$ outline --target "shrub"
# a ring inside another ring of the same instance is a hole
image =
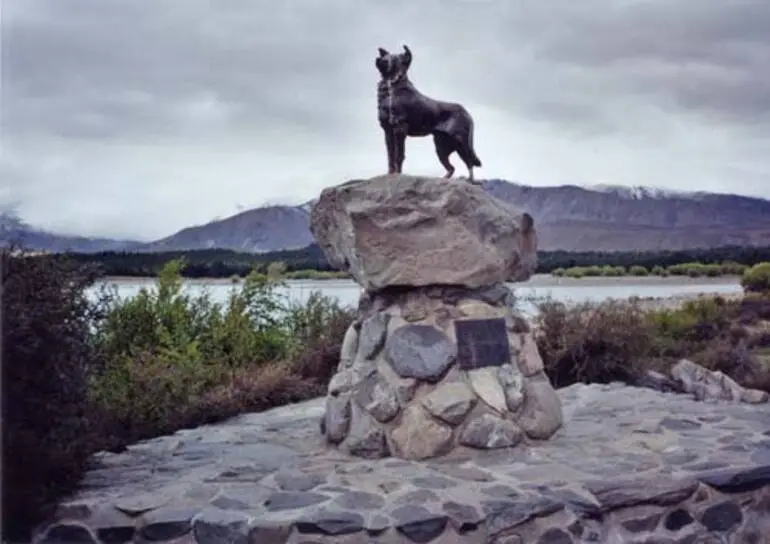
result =
[[[585,303],[573,306],[547,300],[539,304],[539,313],[536,319],[536,340],[544,361],[546,371],[556,388],[579,382],[593,382],[606,383],[614,380],[633,381],[641,372],[641,364],[651,351],[650,326],[640,304],[617,300],[611,300],[599,304]]]
[[[657,265],[656,265],[651,269],[650,274],[656,276],[666,276],[667,274],[667,270],[661,266]]]
[[[104,300],[100,295],[95,305],[87,299],[85,292],[98,276],[94,268],[78,266],[65,258],[11,257],[11,250],[3,249],[0,253],[0,270],[2,274],[2,340],[3,502],[3,534],[10,541],[24,541],[28,527],[41,521],[52,501],[76,483],[92,449],[92,428],[94,415],[88,403],[87,374],[99,361],[91,343],[90,326],[101,318]]]
[[[620,277],[626,275],[626,269],[621,266],[604,266],[601,270],[601,275],[608,277]]]
[[[649,271],[643,266],[639,265],[635,265],[631,267],[630,266],[629,273],[631,276],[645,276],[649,275]]]
[[[770,262],[763,262],[755,265],[745,270],[741,279],[741,284],[745,292],[750,293],[770,293]]]
[[[555,276],[560,277],[564,276],[566,271],[565,270],[564,268],[557,268],[552,271],[552,275]]]

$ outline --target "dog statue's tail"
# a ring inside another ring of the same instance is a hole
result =
[[[474,146],[474,125],[472,120],[469,125],[468,138],[467,144],[469,157],[471,161],[472,166],[477,167],[482,167],[482,163],[478,157],[475,151]]]

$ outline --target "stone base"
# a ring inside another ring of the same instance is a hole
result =
[[[36,543],[88,542],[245,543],[297,544],[301,543],[466,544],[689,543],[766,544],[770,533],[770,404],[750,405],[731,402],[701,403],[686,396],[614,384],[606,386],[577,384],[557,391],[562,403],[566,425],[553,439],[525,448],[467,452],[458,458],[419,462],[396,459],[367,460],[353,457],[323,445],[317,431],[317,419],[323,414],[325,399],[317,399],[141,442],[118,454],[98,454],[75,495],[60,507],[55,517],[42,526]]]
[[[339,370],[329,383],[326,412],[320,428],[328,441],[354,456],[372,458],[392,456],[415,460],[445,455],[458,448],[493,449],[517,446],[521,442],[548,439],[562,426],[561,405],[543,369],[543,364],[526,321],[510,311],[512,293],[503,285],[473,290],[458,287],[432,286],[420,288],[384,290],[373,295],[364,295],[359,322],[351,326],[344,340]],[[467,327],[475,324],[476,329],[468,334]]]

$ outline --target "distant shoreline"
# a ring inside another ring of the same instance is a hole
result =
[[[535,274],[526,282],[510,284],[515,288],[566,286],[593,286],[600,287],[624,283],[634,285],[701,285],[738,284],[741,276],[730,275],[710,277],[667,276],[669,277],[652,276],[589,277],[579,278],[556,277],[550,274]],[[106,276],[99,281],[107,283],[154,283],[157,279],[156,277],[112,276]],[[183,278],[184,282],[190,284],[229,285],[234,283],[231,278]],[[284,279],[289,283],[293,284],[312,283],[354,283],[353,279],[329,278],[315,278],[311,279]],[[239,282],[244,281],[240,277]]]

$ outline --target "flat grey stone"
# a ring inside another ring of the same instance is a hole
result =
[[[691,514],[686,509],[678,508],[671,511],[666,517],[664,521],[664,526],[666,530],[676,532],[691,524],[695,521]]]
[[[558,528],[550,528],[544,532],[538,540],[536,544],[573,544],[573,539],[568,533]]]
[[[379,312],[364,320],[362,324],[359,336],[359,352],[358,356],[362,359],[369,360],[374,358],[382,347],[385,341],[388,324],[390,320],[390,315],[384,312]]]
[[[432,502],[438,502],[440,498],[434,491],[423,489],[410,491],[398,497],[394,500],[394,504],[399,505],[416,504]]]
[[[702,426],[702,424],[696,421],[681,418],[665,417],[661,421],[661,426],[668,429],[673,430],[679,430],[677,431],[700,429]]]
[[[430,476],[416,477],[412,479],[412,484],[416,487],[426,489],[448,489],[457,486],[457,482],[449,478],[438,476],[434,476]]]
[[[677,504],[689,498],[695,491],[697,487],[697,481],[691,478],[675,479],[661,476],[652,478],[640,478],[636,480],[615,480],[590,482],[585,484],[586,488],[595,496],[605,511],[644,504],[659,505],[664,506]]]
[[[295,523],[295,527],[300,534],[317,534],[335,536],[356,533],[364,530],[364,517],[360,514],[355,512],[339,511],[320,510],[315,512],[304,515]]]
[[[479,523],[485,518],[478,509],[473,506],[459,503],[454,501],[447,501],[442,504],[443,511],[446,512],[449,517],[460,523]]]
[[[523,432],[513,422],[499,418],[490,414],[482,414],[482,415],[468,422],[462,431],[459,440],[462,445],[479,449],[492,449],[516,446],[523,439]]]
[[[193,521],[193,533],[198,544],[250,544],[249,536],[251,528],[249,524],[249,516],[242,513],[229,510],[222,510],[215,508],[206,508],[197,515]]]
[[[286,491],[308,491],[324,483],[326,478],[319,474],[309,474],[296,471],[294,472],[279,472],[274,475],[276,483],[281,490]]]
[[[622,522],[621,525],[628,531],[634,533],[641,533],[654,531],[660,522],[663,513],[658,513],[636,518],[629,519]]]
[[[420,543],[427,543],[434,539],[444,532],[449,517],[444,514],[434,514],[424,507],[416,505],[402,506],[397,508],[391,512],[391,516],[394,520],[397,531],[405,536],[413,542]]]
[[[368,510],[380,508],[385,504],[385,499],[378,495],[372,493],[361,491],[349,491],[340,495],[333,500],[334,504],[344,509],[355,510]]]
[[[386,340],[385,349],[386,358],[396,373],[403,378],[413,378],[434,383],[440,380],[456,357],[456,347],[444,333],[429,325],[405,325],[395,330]]]
[[[556,501],[540,496],[533,495],[512,499],[505,499],[482,501],[482,509],[487,516],[485,525],[490,535],[494,535],[506,530],[514,528],[535,517],[550,515],[563,509],[563,505]]]
[[[164,507],[142,515],[138,527],[138,533],[141,538],[148,541],[158,541],[171,540],[183,536],[192,530],[192,519],[200,512],[200,508],[190,507]]]
[[[702,514],[700,521],[709,531],[722,533],[729,531],[743,522],[743,515],[740,507],[734,503],[729,501],[725,501],[708,507]]]
[[[65,543],[80,544],[101,544],[89,528],[78,523],[58,523],[49,527],[39,542],[42,544],[61,544]]]
[[[272,512],[286,510],[303,508],[312,505],[321,503],[329,499],[328,496],[312,492],[276,492],[265,500],[264,505],[267,510]]]

